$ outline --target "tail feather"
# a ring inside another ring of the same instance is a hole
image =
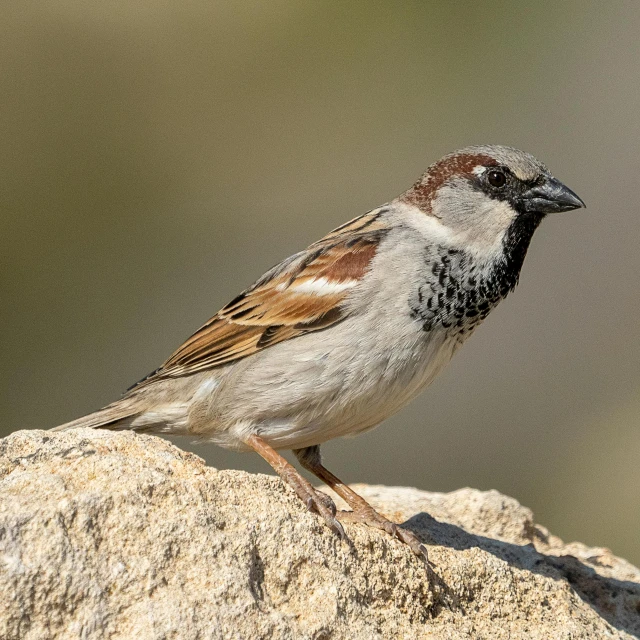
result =
[[[78,428],[126,429],[130,426],[132,420],[139,415],[139,407],[132,406],[132,404],[124,401],[117,401],[97,411],[79,418],[70,422],[52,428],[51,431],[61,431]]]

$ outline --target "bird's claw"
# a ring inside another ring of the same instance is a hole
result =
[[[428,552],[425,546],[414,533],[397,525],[395,534],[397,538],[409,546],[413,553],[422,559],[424,563],[428,566],[429,564]]]
[[[332,531],[342,539],[346,539],[346,534],[342,525],[336,518],[337,509],[335,504],[331,498],[326,494],[318,490],[314,490],[313,494],[309,494],[303,497],[304,502],[306,507],[310,512],[314,512],[321,516]]]
[[[356,511],[342,511],[338,512],[338,516],[342,521],[358,522],[366,524],[371,527],[380,529],[384,531],[392,537],[396,538],[408,546],[415,555],[421,558],[426,565],[429,566],[428,552],[425,546],[414,533],[398,525],[376,512],[373,508]]]

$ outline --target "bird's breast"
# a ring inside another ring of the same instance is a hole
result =
[[[437,245],[428,247],[424,250],[422,275],[408,302],[411,317],[421,324],[423,331],[428,333],[438,329],[443,329],[450,335],[462,340],[474,330],[509,292],[514,285],[502,276],[494,263],[479,263],[470,255],[462,250]]]

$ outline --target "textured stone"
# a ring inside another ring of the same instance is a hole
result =
[[[433,494],[411,489],[359,485],[356,489],[389,516],[405,524],[428,542],[433,569],[429,571],[406,547],[382,533],[357,524],[346,524],[349,541],[340,541],[275,477],[211,469],[199,458],[157,438],[122,432],[80,430],[53,434],[40,431],[19,431],[0,441],[0,639],[41,640],[48,638],[146,639],[229,638],[387,639],[391,638],[556,639],[629,638],[640,635],[640,571],[604,549],[564,543],[533,522],[532,512],[502,494],[465,489],[448,494]]]

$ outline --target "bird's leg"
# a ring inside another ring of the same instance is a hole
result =
[[[413,533],[392,522],[374,510],[368,502],[340,480],[322,465],[320,451],[320,447],[318,445],[293,451],[303,467],[311,472],[324,482],[350,506],[353,511],[339,511],[338,517],[345,520],[364,523],[372,527],[384,530],[392,536],[397,538],[409,546],[414,553],[428,563],[428,554],[426,548]]]
[[[345,538],[344,528],[336,518],[336,508],[329,496],[317,490],[284,458],[263,439],[256,435],[251,435],[244,442],[257,452],[264,460],[270,464],[283,481],[293,488],[297,494],[304,503],[308,510],[317,512],[332,530],[342,538]]]

